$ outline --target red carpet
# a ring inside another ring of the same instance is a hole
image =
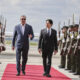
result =
[[[14,64],[8,64],[5,70],[1,80],[72,80],[66,76],[55,69],[53,68],[51,69],[51,73],[52,77],[50,78],[49,78],[42,76],[43,72],[43,67],[39,65],[27,65],[26,68],[26,75],[24,76],[21,72],[21,75],[20,76],[16,76],[17,71],[16,70],[16,65]]]

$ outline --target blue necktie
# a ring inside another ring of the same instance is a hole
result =
[[[48,29],[48,34],[50,37],[50,29]]]

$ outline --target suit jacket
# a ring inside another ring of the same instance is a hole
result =
[[[45,29],[42,29],[40,35],[38,47],[38,49],[42,49],[42,51],[51,51],[58,50],[57,39],[57,34],[56,30],[52,29],[51,30],[51,35],[49,36],[47,32],[47,31],[46,27]]]
[[[12,44],[12,46],[15,46],[15,41],[16,43],[16,47],[18,48],[22,48],[23,47],[29,49],[29,36],[27,35],[32,34],[32,36],[31,41],[34,37],[34,35],[32,27],[30,25],[26,24],[25,27],[24,35],[23,35],[21,27],[22,27],[20,23],[19,25],[15,26],[13,37]]]

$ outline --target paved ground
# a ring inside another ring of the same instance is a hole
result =
[[[2,62],[2,64],[0,64],[0,80],[1,80],[1,78],[5,69],[6,65],[10,63],[12,63],[10,64],[16,63],[15,55],[15,51],[12,51],[10,47],[7,47],[7,50],[0,55],[0,62]],[[41,54],[39,54],[37,50],[37,46],[32,46],[30,49],[29,53],[28,64],[35,65],[42,65],[42,61]],[[58,54],[54,56],[53,54],[52,65],[52,67],[56,68],[58,70],[69,77],[73,79],[71,80],[80,80],[79,76],[75,76],[71,73],[68,73],[70,72],[63,69],[59,69],[58,67],[60,63],[60,57],[59,52]]]

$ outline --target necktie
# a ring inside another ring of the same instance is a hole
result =
[[[50,37],[50,29],[48,29],[48,34]]]

